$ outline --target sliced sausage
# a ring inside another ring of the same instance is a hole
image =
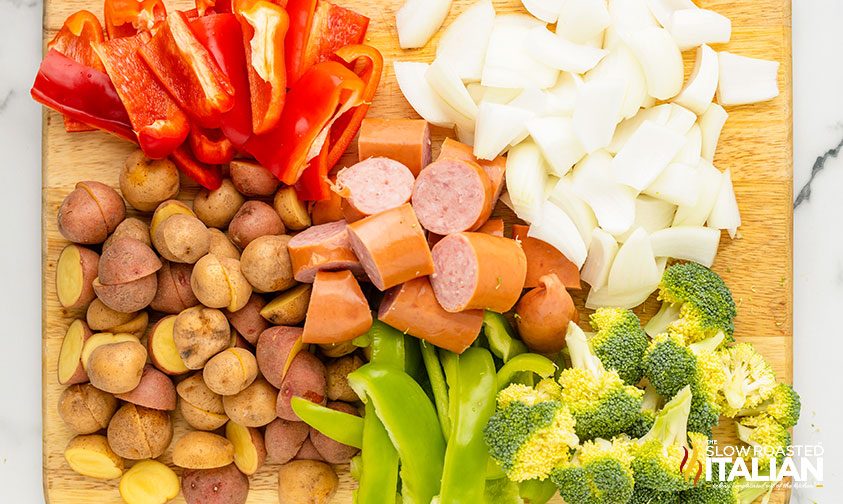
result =
[[[410,169],[415,177],[422,169],[429,164],[431,156],[430,149],[430,131],[427,122],[423,120],[407,119],[382,119],[366,118],[361,124],[358,142],[358,155],[360,161],[373,157],[386,157],[402,163]]]
[[[487,220],[481,227],[477,229],[477,232],[484,233],[500,237],[504,237],[504,222],[502,218],[496,218]]]
[[[331,464],[345,464],[349,462],[353,456],[357,454],[359,450],[357,448],[343,444],[328,437],[317,430],[311,427],[310,434],[310,439],[315,449],[325,461]],[[353,415],[360,416],[357,410],[352,405],[342,402],[328,402],[327,407],[334,410],[339,411]]]
[[[261,333],[257,341],[255,355],[260,372],[272,386],[280,389],[282,385],[285,374],[291,366],[294,358],[302,349],[302,329],[298,327],[275,326],[267,329]]]
[[[286,420],[299,421],[300,419],[292,409],[291,402],[292,397],[296,396],[318,404],[325,405],[327,401],[326,392],[326,370],[324,365],[314,354],[305,351],[297,354],[282,382],[276,404],[276,412],[278,417]]]
[[[490,180],[483,169],[475,162],[449,158],[436,161],[423,170],[416,180],[412,196],[412,203],[421,224],[429,231],[442,235],[477,229],[489,218],[493,207],[493,194]]]
[[[383,157],[376,157],[364,160],[350,167],[343,169],[337,174],[336,187],[336,192],[344,198],[342,205],[343,213],[347,222],[353,222],[367,216],[397,207],[409,201],[412,194],[415,178],[409,168],[399,162]]]
[[[515,240],[474,232],[464,232],[447,236],[437,243],[432,252],[435,269],[435,273],[430,279],[437,300],[446,311],[455,312],[472,309],[486,309],[500,313],[510,310],[518,300],[522,291],[526,274],[526,257],[521,247]]]
[[[372,324],[372,316],[366,299],[357,281],[349,271],[340,271],[334,272],[320,271],[316,275],[305,321],[302,339],[304,343],[335,344],[349,341],[368,331]]]
[[[558,250],[546,242],[527,236],[529,226],[523,225],[512,225],[513,239],[520,241],[527,259],[527,273],[525,283],[525,288],[532,288],[538,286],[540,277],[550,274],[555,274],[567,289],[581,289],[579,268]]]
[[[459,159],[476,162],[482,167],[487,174],[491,182],[493,190],[493,204],[496,203],[502,192],[504,187],[506,163],[506,158],[502,156],[490,161],[484,160],[478,160],[473,154],[473,148],[450,138],[446,138],[441,146],[440,153],[436,161],[449,158]]]
[[[543,275],[539,280],[539,285],[529,291],[521,298],[516,306],[516,326],[521,337],[525,344],[533,351],[541,353],[554,353],[560,351],[565,345],[565,335],[569,322],[578,320],[578,312],[571,297],[558,277],[554,274]]]
[[[422,277],[407,282],[388,291],[381,302],[378,313],[378,319],[400,331],[424,340],[434,345],[460,354],[473,343],[480,333],[483,317],[483,310],[469,310],[456,313],[450,313],[444,310],[436,299],[428,277]]]
[[[348,231],[352,249],[359,259],[363,268],[374,285],[382,291],[411,279],[432,274],[434,270],[431,253],[422,228],[411,205],[405,204],[399,207],[376,214],[348,225]]]
[[[297,281],[305,283],[312,283],[318,271],[350,270],[359,277],[365,277],[361,264],[351,247],[346,221],[341,220],[334,222],[313,226],[295,235],[290,241],[288,246],[294,277]]]
[[[284,419],[276,419],[266,426],[264,440],[267,452],[267,458],[270,463],[280,464],[284,464],[293,459],[309,436],[309,426],[303,422],[283,420]]]

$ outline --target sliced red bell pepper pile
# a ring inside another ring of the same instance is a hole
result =
[[[190,127],[187,117],[157,80],[138,53],[143,43],[141,39],[144,33],[133,37],[124,37],[93,44],[127,112],[141,147],[147,156],[154,159],[166,157],[185,141]]]
[[[203,163],[197,160],[187,145],[182,145],[170,154],[170,158],[181,172],[196,181],[203,187],[212,191],[219,188],[222,183],[222,171],[220,166]]]
[[[232,13],[232,0],[195,0],[197,15],[201,17],[211,14]]]
[[[209,164],[222,164],[230,162],[233,158],[235,154],[235,149],[233,144],[224,134],[220,129],[204,129],[197,126],[192,127],[188,138],[191,150],[197,159],[201,162]]]
[[[265,133],[273,129],[279,122],[285,102],[287,83],[286,76],[284,44],[289,25],[289,18],[285,9],[266,0],[236,0],[234,9],[241,24],[247,64],[247,72],[250,88],[252,123],[253,132],[257,135]]]
[[[139,52],[159,81],[182,108],[201,126],[211,128],[219,125],[220,115],[234,107],[234,90],[229,80],[219,67],[209,52],[197,39],[191,29],[186,15],[181,12],[175,12],[168,15],[157,31],[147,43],[140,47]]]
[[[48,43],[47,48],[55,50],[81,64],[104,73],[104,68],[98,57],[91,47],[91,42],[100,42],[104,40],[103,30],[99,20],[94,14],[86,10],[81,10],[68,17],[54,38]],[[71,132],[91,131],[95,128],[65,116],[64,120],[66,131]]]
[[[166,8],[162,0],[104,0],[104,15],[106,31],[110,39],[133,36],[141,32],[150,32],[156,24],[164,20],[167,14]]]
[[[326,142],[317,156],[310,161],[295,186],[297,197],[303,201],[320,201],[329,199],[332,193],[331,186],[328,176],[330,169],[328,161],[330,145]]]

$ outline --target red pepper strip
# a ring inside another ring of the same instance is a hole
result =
[[[296,183],[295,188],[298,198],[303,201],[317,201],[328,200],[333,192],[330,188],[330,182],[328,178],[328,173],[330,169],[328,158],[330,149],[328,142],[325,142],[318,156],[310,160],[299,181]]]
[[[251,98],[252,127],[255,134],[261,134],[270,131],[279,123],[284,106],[287,86],[284,48],[285,38],[289,25],[289,18],[285,9],[266,0],[238,0],[234,7],[242,28]]]
[[[222,131],[218,129],[204,129],[197,126],[193,126],[188,137],[192,152],[199,161],[209,164],[222,164],[230,162],[233,158],[235,153],[235,148],[231,141],[225,137]]]
[[[38,102],[59,112],[75,121],[90,125],[131,141],[137,141],[127,113],[110,78],[103,72],[81,64],[51,48],[42,61],[31,91],[32,97]]]
[[[253,136],[247,144],[245,149],[261,164],[275,174],[277,178],[288,185],[293,185],[298,181],[308,162],[318,154],[326,141],[333,121],[348,110],[362,103],[365,84],[358,76],[338,62],[326,61],[311,68],[290,91],[278,127],[266,134]]]
[[[210,53],[196,38],[184,13],[176,12],[168,15],[165,21],[148,43],[140,48],[140,55],[161,83],[175,99],[177,103],[195,119],[202,127],[218,127],[221,113],[230,110],[234,104],[234,90],[229,80],[216,63]]]
[[[232,0],[195,0],[196,11],[197,11],[199,17],[205,16],[209,14],[232,13]]]
[[[170,158],[176,165],[180,171],[203,187],[211,191],[218,189],[221,185],[222,181],[222,171],[219,165],[211,165],[200,162],[195,158],[186,144],[183,144],[170,154]]]
[[[305,51],[311,28],[318,0],[288,0],[286,8],[290,21],[290,26],[285,42],[285,62],[288,85],[293,86],[301,77],[307,69],[304,59]]]
[[[252,133],[251,104],[249,94],[249,82],[246,71],[246,56],[243,49],[243,36],[239,22],[233,14],[217,14],[201,17],[191,22],[191,27],[198,40],[210,53],[223,72],[228,78],[234,89],[234,107],[220,116],[220,127],[225,135],[237,148],[242,149]]]
[[[156,24],[166,18],[166,8],[162,0],[104,0],[104,15],[106,31],[110,39],[133,36],[141,32],[151,31]]]
[[[329,170],[337,163],[355,137],[363,120],[367,114],[380,82],[383,69],[383,58],[380,52],[373,47],[366,45],[349,45],[340,49],[335,53],[338,58],[349,64],[353,64],[359,59],[364,60],[361,69],[356,72],[366,83],[363,98],[363,103],[357,107],[347,112],[335,122],[331,129],[331,146],[328,161]]]
[[[102,64],[90,45],[92,41],[104,41],[103,29],[97,17],[92,13],[86,10],[81,10],[68,17],[56,35],[47,45],[48,49],[53,49],[86,66],[104,72]],[[64,121],[66,131],[70,132],[91,131],[95,128],[65,116]]]
[[[92,45],[102,61],[125,107],[142,149],[147,156],[154,159],[166,157],[185,141],[190,127],[187,117],[156,79],[140,56],[138,50],[142,44],[141,37],[144,33],[134,37],[118,38]]]

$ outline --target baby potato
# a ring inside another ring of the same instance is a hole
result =
[[[129,217],[124,220],[118,225],[114,231],[102,245],[102,251],[103,253],[110,247],[114,240],[121,238],[133,238],[141,242],[150,247],[152,246],[149,226],[145,221],[133,217]]]
[[[119,183],[121,192],[128,203],[137,210],[144,212],[152,212],[162,202],[178,195],[180,186],[178,169],[172,161],[166,158],[154,160],[147,158],[141,150],[136,150],[129,155],[120,174]]]
[[[196,306],[182,311],[176,318],[173,329],[173,340],[186,367],[190,369],[201,369],[209,359],[229,346],[230,340],[230,328],[227,320],[221,311],[203,306]]]
[[[188,469],[212,469],[226,466],[232,463],[234,459],[234,448],[231,442],[224,437],[206,431],[191,431],[182,436],[173,446],[173,462],[176,466]]]
[[[359,450],[356,448],[339,442],[332,439],[315,429],[310,428],[310,439],[315,449],[325,461],[331,464],[344,464],[349,462],[353,456],[357,454]],[[347,413],[351,415],[360,416],[356,408],[349,404],[344,402],[328,402],[327,407],[331,409]]]
[[[81,358],[83,366],[87,372],[91,355],[98,348],[105,345],[114,344],[124,342],[134,342],[139,343],[139,338],[133,335],[124,333],[95,333],[86,340],[82,349]]]
[[[261,201],[252,200],[243,204],[230,223],[228,231],[232,242],[240,248],[244,248],[253,240],[261,236],[270,235],[284,235],[285,229],[280,217],[270,205]]]
[[[256,360],[261,373],[269,383],[277,388],[281,387],[285,375],[295,357],[304,347],[302,340],[302,328],[277,326],[269,328],[262,333],[258,339],[256,347]]]
[[[230,311],[237,311],[247,304],[252,293],[252,288],[248,281],[242,273],[240,261],[225,257],[221,258],[208,254],[197,262],[191,275],[191,287],[197,298],[203,305],[214,308],[226,308]]]
[[[202,373],[198,372],[179,383],[177,387],[177,392],[179,396],[179,409],[186,422],[195,429],[209,431],[218,429],[229,420],[225,412],[221,395],[217,394],[209,389],[203,379]]]
[[[130,340],[100,345],[94,348],[87,360],[86,370],[90,379],[91,384],[97,388],[106,392],[117,394],[128,392],[136,388],[140,382],[147,356],[146,348],[136,340]]]
[[[225,311],[226,316],[233,327],[250,345],[255,345],[261,333],[269,327],[268,323],[260,314],[260,310],[264,307],[265,303],[264,299],[260,296],[253,293],[249,300],[243,308],[234,312],[229,311]]]
[[[262,427],[276,418],[276,402],[279,391],[262,377],[259,377],[239,393],[228,396],[223,396],[223,403],[226,413],[231,420],[246,427]]]
[[[93,335],[87,324],[82,319],[77,319],[72,322],[68,328],[63,339],[59,355],[57,369],[58,380],[61,385],[70,385],[87,382],[88,377],[81,359],[85,341]]]
[[[123,459],[111,449],[105,436],[99,435],[81,435],[72,438],[65,449],[64,455],[65,459],[72,470],[81,475],[93,478],[106,480],[119,478],[123,474],[124,464]]]
[[[311,225],[311,218],[304,203],[298,197],[294,187],[290,186],[280,187],[276,193],[273,202],[273,206],[287,229],[297,231],[305,229]]]
[[[290,420],[300,420],[298,416],[292,409],[290,402],[293,397],[301,397],[312,402],[323,405],[327,402],[326,391],[325,365],[313,354],[305,351],[297,354],[292,360],[288,370],[283,379],[278,397],[276,413],[279,418]]]
[[[164,261],[162,267],[157,273],[157,292],[150,305],[153,310],[169,314],[177,314],[186,309],[198,305],[199,301],[194,294],[190,284],[190,279],[193,269],[193,265],[189,264]]]
[[[259,314],[271,323],[275,325],[296,325],[305,320],[310,301],[312,290],[312,284],[301,284],[280,294],[264,306]]]
[[[95,433],[107,427],[118,406],[118,402],[114,396],[106,392],[101,391],[90,384],[71,385],[63,391],[59,399],[58,408],[59,415],[68,427],[77,434],[90,434]]]
[[[204,189],[200,190],[193,202],[193,210],[197,217],[209,227],[222,229],[227,227],[237,212],[245,201],[243,195],[239,193],[230,179],[224,179],[221,185],[218,189],[211,191]]]
[[[170,315],[161,319],[153,326],[148,335],[147,342],[148,353],[151,361],[156,368],[169,375],[181,375],[190,371],[185,365],[176,347],[173,336],[176,316]]]
[[[107,432],[108,442],[114,452],[126,459],[137,460],[156,458],[162,455],[169,446],[173,436],[173,426],[171,417],[167,412],[145,408],[126,402],[113,416],[108,426]]]
[[[107,306],[99,299],[94,299],[88,307],[86,314],[86,321],[88,325],[93,331],[112,332],[117,332],[109,329],[128,323],[137,317],[140,313],[139,311],[128,312],[126,313],[111,309]]]
[[[169,377],[151,365],[146,365],[143,370],[142,376],[138,386],[128,392],[115,395],[115,398],[131,403],[151,409],[160,410],[171,411],[176,409],[176,391],[172,381]]]
[[[179,200],[171,199],[161,203],[155,210],[151,219],[150,226],[150,237],[154,238],[159,225],[173,215],[182,214],[196,217],[196,216],[189,206]]]
[[[98,263],[98,277],[101,284],[108,285],[116,285],[134,281],[152,274],[159,270],[162,266],[160,259],[150,247],[142,242],[133,238],[123,237],[112,241],[110,246],[102,255]]]
[[[210,240],[209,254],[212,254],[218,257],[229,257],[233,259],[240,260],[241,255],[240,251],[229,238],[225,233],[218,229],[214,228],[209,228]]]
[[[264,197],[272,195],[281,182],[268,170],[259,164],[252,162],[240,160],[232,160],[229,166],[231,179],[234,185],[241,194],[248,197]]]
[[[117,334],[120,333],[132,335],[139,339],[144,336],[149,322],[149,314],[145,311],[139,311],[134,318],[125,323],[108,329],[109,332]]]
[[[158,225],[152,237],[153,244],[162,257],[170,261],[191,264],[196,262],[207,253],[210,247],[210,235],[204,223],[194,216],[178,213],[170,216]]]
[[[287,246],[291,238],[287,235],[265,235],[252,240],[243,250],[240,261],[242,273],[257,292],[272,292],[285,290],[296,285],[293,275],[292,266]]]
[[[319,453],[309,436],[304,442],[297,453],[292,460],[308,460],[313,461],[326,462],[325,458]]]
[[[275,464],[284,464],[293,459],[299,451],[303,443],[308,439],[310,427],[305,423],[298,421],[291,421],[278,418],[266,426],[264,440],[269,461]]]
[[[84,307],[94,300],[96,295],[93,289],[93,281],[97,277],[97,273],[100,256],[94,251],[76,244],[70,244],[64,248],[60,254],[56,267],[56,277],[55,281],[58,300],[64,308],[75,309]]]
[[[124,201],[114,189],[102,183],[93,181],[78,182],[74,190],[63,200],[58,213],[58,228],[60,233],[71,242],[82,244],[98,244],[104,242],[110,233],[114,231],[121,221],[125,218],[126,210]]]
[[[256,428],[246,427],[238,424],[230,420],[226,425],[226,437],[232,444],[234,448],[234,463],[240,471],[247,475],[251,475],[257,472],[264,463],[266,456],[266,450],[263,436],[260,430]]]
[[[102,284],[98,278],[94,279],[93,286],[95,292],[98,298],[107,306],[113,310],[126,313],[138,311],[149,306],[157,291],[157,275],[154,273],[129,282],[111,285]]]
[[[251,384],[257,376],[258,372],[257,363],[254,355],[245,349],[235,347],[223,351],[217,354],[208,361],[203,370],[203,378],[209,389],[216,393],[224,396],[237,394]]]
[[[337,401],[354,402],[359,399],[357,395],[349,385],[347,376],[362,366],[364,362],[356,355],[347,355],[326,364],[326,381],[327,385],[326,389],[327,397],[332,401]]]
[[[119,484],[119,491],[123,501],[129,504],[163,504],[176,497],[180,489],[180,481],[175,472],[166,465],[155,460],[144,460],[134,464],[122,477]]]
[[[331,343],[319,344],[318,346],[322,355],[329,358],[340,358],[356,351],[358,347],[354,345],[353,341],[346,341],[338,343]]]
[[[190,469],[183,471],[182,480],[182,493],[187,504],[245,504],[249,491],[249,478],[240,472],[234,464],[214,469],[202,469],[198,470]]]
[[[282,465],[278,474],[278,482],[279,504],[299,504],[303,503],[316,504],[327,504],[336,493],[339,483],[338,477],[331,466],[322,462],[307,460],[298,460]]]

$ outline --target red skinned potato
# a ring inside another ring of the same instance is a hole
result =
[[[106,285],[101,283],[98,278],[94,280],[93,285],[94,290],[98,298],[108,307],[116,311],[125,313],[139,311],[148,306],[155,297],[157,290],[157,275],[154,273],[130,282],[112,285]]]
[[[154,310],[169,314],[177,314],[186,309],[198,305],[199,301],[194,294],[190,284],[190,279],[193,268],[192,264],[176,263],[165,261],[157,273],[158,284],[156,294],[149,306]]]
[[[229,225],[229,235],[233,243],[242,249],[258,237],[269,235],[279,235],[284,234],[285,230],[282,220],[274,209],[266,203],[252,200],[245,203],[241,206]]]
[[[565,336],[569,321],[578,319],[578,313],[571,297],[560,280],[555,274],[540,277],[538,286],[525,294],[516,306],[516,326],[523,341],[531,350],[540,353],[554,353],[560,351],[565,345]]]
[[[298,421],[291,421],[278,418],[266,426],[264,441],[266,446],[268,460],[272,463],[277,464],[283,464],[288,462],[293,459],[299,451],[303,443],[308,439],[310,427],[306,423]]]
[[[150,227],[148,223],[138,218],[130,217],[121,222],[107,240],[103,243],[102,248],[103,253],[108,249],[115,240],[122,238],[133,238],[151,247]]]
[[[305,343],[334,344],[352,340],[369,330],[372,324],[372,315],[367,300],[363,294],[359,284],[350,271],[335,271],[337,272],[319,271],[316,275],[305,321],[302,339]]]
[[[271,196],[279,186],[280,182],[270,171],[258,164],[253,162],[238,160],[234,160],[229,164],[231,180],[238,191],[245,196],[250,197],[264,197]]]
[[[326,462],[313,443],[309,436],[304,442],[292,460],[308,460],[313,461]]]
[[[281,387],[285,375],[296,355],[303,349],[302,337],[302,329],[297,327],[275,326],[263,331],[258,339],[256,347],[256,358],[260,372],[276,389]]]
[[[326,436],[315,429],[311,428],[310,433],[310,439],[314,447],[321,457],[327,462],[331,464],[344,464],[349,462],[354,455],[359,451],[357,448],[340,443]],[[331,409],[357,416],[359,416],[357,409],[351,405],[343,402],[328,402],[327,407]]]
[[[126,210],[124,201],[114,189],[99,182],[92,181],[78,182],[75,188],[63,201],[58,213],[58,229],[65,238],[75,243],[86,244],[98,244],[104,242],[125,217]]]
[[[225,310],[224,312],[232,327],[247,341],[252,345],[256,345],[259,337],[269,326],[269,323],[261,316],[260,312],[266,303],[262,297],[256,294],[252,294],[244,307],[239,310],[232,312]]]
[[[182,493],[187,504],[245,504],[249,491],[249,478],[240,472],[233,463],[224,467],[213,469],[203,469],[199,470],[191,469],[183,471],[182,478]]]
[[[326,392],[326,372],[324,364],[314,355],[308,352],[300,352],[293,359],[287,373],[282,382],[277,402],[277,416],[283,419],[295,421],[300,420],[293,410],[290,404],[292,397],[296,396],[318,404],[324,405],[327,401]]]
[[[85,341],[93,334],[86,322],[78,318],[72,322],[66,331],[59,354],[57,369],[58,379],[59,383],[63,385],[70,385],[87,382],[88,377],[81,359]]]
[[[113,240],[110,246],[103,252],[98,264],[98,279],[104,285],[116,285],[134,281],[152,274],[159,270],[162,266],[160,259],[150,247],[141,241],[128,237]]]
[[[147,408],[157,410],[172,411],[176,409],[177,399],[176,390],[171,379],[166,375],[151,365],[145,365],[140,381],[137,387],[128,392],[120,394],[115,394],[115,398]]]
[[[72,309],[81,308],[89,304],[96,297],[93,287],[93,282],[97,275],[98,265],[100,256],[92,250],[75,244],[70,244],[63,249],[59,257],[56,267],[56,277],[55,281],[58,300],[64,308]]]

